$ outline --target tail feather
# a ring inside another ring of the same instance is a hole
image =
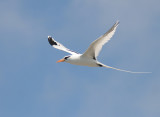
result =
[[[153,73],[151,72],[136,72],[125,70],[116,68],[106,65],[103,64],[103,67],[114,69],[120,71],[131,73]]]

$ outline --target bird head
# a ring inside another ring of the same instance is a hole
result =
[[[63,62],[67,61],[70,56],[65,56],[65,57],[57,61],[56,63]]]

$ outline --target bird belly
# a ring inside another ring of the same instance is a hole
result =
[[[82,59],[75,59],[68,61],[68,63],[76,65],[85,66],[94,67],[98,67],[96,60],[90,59],[80,58]]]

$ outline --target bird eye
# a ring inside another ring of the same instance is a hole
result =
[[[65,61],[66,60],[71,56],[66,56],[68,57],[64,57]]]

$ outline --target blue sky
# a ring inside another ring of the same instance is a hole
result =
[[[159,33],[160,25],[160,13],[159,0],[99,0],[65,0],[67,1],[53,0],[38,1],[28,0],[1,0],[0,3],[0,64],[0,117],[7,117],[81,117],[154,117],[160,117],[160,61],[159,47],[160,39]],[[104,64],[123,69],[135,71],[150,71],[154,73],[150,74],[131,74],[104,68],[94,68],[77,66],[66,63],[56,63],[57,60],[69,54],[52,48],[48,43],[47,36],[52,35],[55,39],[70,49],[82,53],[87,49],[90,43],[103,34],[114,24],[116,20],[120,20],[120,24],[114,36],[103,48],[98,59]]]

